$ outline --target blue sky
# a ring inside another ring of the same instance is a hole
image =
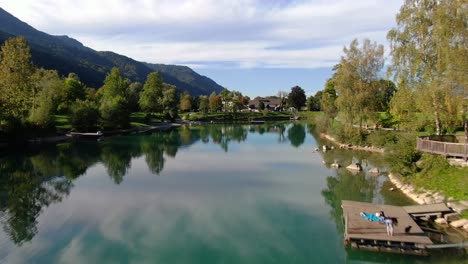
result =
[[[186,65],[207,76],[231,90],[237,90],[252,97],[256,96],[275,95],[279,90],[289,91],[292,86],[299,85],[310,95],[323,88],[324,83],[331,75],[331,67],[339,61],[343,47],[355,39],[369,38],[387,46],[386,34],[395,24],[395,17],[404,0],[313,0],[309,1],[293,0],[159,0],[78,0],[8,0],[0,2],[1,7],[39,30],[56,35],[68,35],[97,50],[110,50],[145,62]]]

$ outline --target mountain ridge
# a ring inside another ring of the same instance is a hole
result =
[[[35,65],[44,68],[57,70],[60,74],[65,76],[72,72],[76,73],[85,84],[90,87],[98,88],[102,86],[105,77],[112,67],[118,67],[124,76],[132,81],[144,82],[147,76],[150,72],[157,71],[163,78],[166,83],[177,86],[180,91],[187,91],[193,95],[208,95],[214,91],[218,93],[224,88],[208,77],[199,74],[192,69],[186,66],[147,63],[138,61],[126,56],[110,51],[96,51],[84,45],[77,40],[66,35],[54,36],[38,30],[17,18],[0,7],[0,44],[9,38],[16,36],[23,36],[31,47],[32,60]]]

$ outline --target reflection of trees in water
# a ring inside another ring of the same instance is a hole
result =
[[[337,226],[338,230],[343,231],[344,229],[342,217],[343,211],[342,213],[341,202],[343,200],[350,200],[367,202],[371,202],[373,198],[375,183],[365,178],[365,173],[361,172],[357,174],[354,174],[347,170],[340,170],[336,177],[331,176],[327,177],[327,189],[322,190],[322,194],[327,204],[331,205],[331,209],[330,213]]]
[[[34,237],[37,232],[37,219],[43,208],[48,206],[53,203],[61,201],[63,197],[68,195],[72,187],[72,182],[69,178],[59,176],[60,167],[58,159],[50,160],[39,155],[25,157],[18,156],[1,159],[0,174],[0,216],[4,231],[8,234],[13,242],[20,245],[25,242],[29,241]],[[49,163],[58,165],[48,167]],[[50,158],[50,153],[46,152]]]
[[[0,158],[0,216],[3,228],[14,243],[21,244],[32,239],[37,232],[37,218],[44,208],[53,203],[59,202],[70,193],[73,186],[73,181],[85,173],[89,167],[99,162],[105,166],[109,175],[115,184],[120,184],[131,165],[132,158],[144,156],[149,169],[153,174],[159,174],[164,170],[165,156],[174,158],[181,147],[188,146],[198,141],[207,142],[211,139],[213,143],[218,144],[226,151],[230,142],[242,142],[246,140],[249,126],[231,125],[211,125],[196,127],[185,127],[164,132],[158,132],[148,135],[131,135],[109,138],[101,142],[76,142],[45,146],[41,146],[39,151],[31,149],[26,150],[20,155],[13,154]],[[280,141],[284,140],[284,132],[287,125],[262,125],[261,133],[278,133]]]
[[[298,147],[304,143],[306,135],[304,125],[296,123],[295,122],[288,130],[288,138],[290,141],[292,146],[297,147]]]

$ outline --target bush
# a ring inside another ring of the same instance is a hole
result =
[[[416,150],[416,136],[412,132],[407,134],[397,134],[396,141],[393,143],[387,144],[385,150],[385,158],[387,161],[392,172],[396,172],[404,176],[410,175],[416,172],[416,163],[421,156],[420,152]]]
[[[84,101],[78,100],[72,107],[71,120],[71,124],[73,129],[80,131],[88,131],[91,129],[95,129],[97,126],[99,118],[99,112],[97,108],[96,104],[90,101]]]
[[[396,132],[392,131],[372,131],[367,137],[367,142],[371,145],[375,147],[386,147],[384,146],[395,144],[398,140],[398,136]]]
[[[101,104],[99,111],[102,119],[102,123],[104,127],[111,128],[117,127],[119,128],[128,127],[130,120],[130,114],[128,108],[127,100],[120,96],[116,96],[112,98],[106,98]]]
[[[436,174],[441,171],[447,169],[450,165],[447,160],[443,157],[441,156],[424,153],[421,158],[419,168],[422,175],[432,174]]]

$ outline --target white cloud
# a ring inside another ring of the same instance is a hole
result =
[[[63,0],[59,1],[41,0],[36,1],[16,0],[8,0],[1,4],[5,9],[38,29],[54,34],[69,35],[98,50],[111,50],[144,61],[159,63],[171,63],[193,65],[200,67],[227,63],[247,68],[258,67],[282,67],[309,68],[328,67],[336,63],[341,55],[343,46],[349,44],[352,39],[368,37],[384,44],[386,32],[394,25],[395,16],[403,1],[368,0],[352,1],[339,0],[329,1],[287,1],[280,4],[269,1],[242,0],[238,1],[222,0],[182,0],[178,1],[164,0],[159,1],[143,0],[128,1],[124,0],[85,0],[79,1]],[[271,47],[282,47],[277,49]]]

